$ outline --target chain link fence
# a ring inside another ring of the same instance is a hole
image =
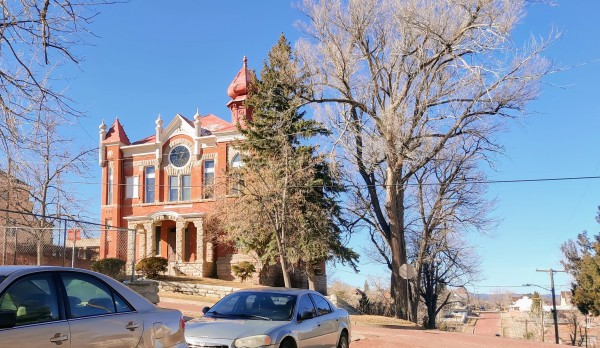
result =
[[[133,265],[138,258],[135,251],[137,246],[135,240],[129,241],[135,235],[128,230],[115,228],[103,228],[93,224],[79,223],[75,224],[63,224],[55,227],[41,228],[18,226],[0,226],[0,265],[40,265],[63,266],[90,269],[93,262],[103,258],[114,257],[129,261],[125,271],[131,275]],[[128,249],[128,242],[132,243]]]

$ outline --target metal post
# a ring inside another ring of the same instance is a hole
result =
[[[409,289],[409,280],[407,277],[406,282],[406,299],[407,303],[406,308],[406,317],[408,320],[409,316],[410,308]]]
[[[7,232],[6,234],[8,223],[8,218],[5,222],[5,226],[3,229],[3,252],[2,265],[6,265],[7,251],[8,242],[7,241]]]
[[[18,237],[18,230],[16,227],[12,227],[12,228],[14,235],[14,244],[13,261],[13,265],[17,265],[17,255]]]
[[[137,228],[130,232],[133,233],[133,250],[131,263],[131,281],[134,281],[135,267],[137,239]]]
[[[65,219],[64,223],[63,236],[63,260],[62,265],[64,268],[66,261],[66,250],[67,232],[67,222]]]
[[[74,229],[73,232],[73,242],[72,253],[71,268],[74,268],[75,261],[76,241],[77,240],[76,235],[76,229]]]
[[[558,321],[557,323],[557,311],[556,306],[555,291],[553,279],[553,274],[551,271],[551,291],[553,303],[553,315],[555,334],[555,343],[559,345]]]

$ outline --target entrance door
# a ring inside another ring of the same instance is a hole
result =
[[[167,240],[167,258],[169,262],[175,262],[176,260],[176,230],[175,228],[171,228],[168,233]]]

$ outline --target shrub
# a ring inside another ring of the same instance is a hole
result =
[[[90,265],[92,270],[103,274],[113,278],[118,278],[119,276],[124,274],[125,266],[126,262],[124,260],[117,258],[106,258],[94,262]]]
[[[255,268],[253,264],[247,261],[243,261],[231,267],[233,272],[235,276],[240,278],[243,283],[247,278],[251,277],[254,272],[255,272]]]
[[[144,276],[149,279],[157,279],[160,273],[164,273],[167,269],[168,263],[167,259],[162,257],[148,257],[139,261],[135,268],[137,272],[141,273]]]

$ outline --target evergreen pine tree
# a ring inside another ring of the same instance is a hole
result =
[[[331,258],[349,263],[354,267],[358,255],[342,243],[342,227],[345,223],[336,199],[343,189],[330,170],[330,166],[319,153],[316,145],[306,144],[313,136],[330,134],[318,121],[305,118],[305,111],[300,110],[302,106],[301,96],[307,92],[307,87],[303,84],[289,44],[283,34],[269,53],[258,80],[251,87],[247,103],[252,109],[252,115],[240,129],[245,138],[239,145],[245,166],[236,174],[240,176],[240,195],[246,198],[245,203],[260,206],[253,212],[264,215],[269,209],[270,223],[252,227],[250,231],[239,233],[236,242],[249,249],[258,250],[264,262],[268,264],[279,262],[284,272],[285,286],[291,286],[288,271],[295,264],[301,264],[308,276],[310,288],[314,288],[315,272],[325,261]],[[263,185],[259,191],[251,181]]]

